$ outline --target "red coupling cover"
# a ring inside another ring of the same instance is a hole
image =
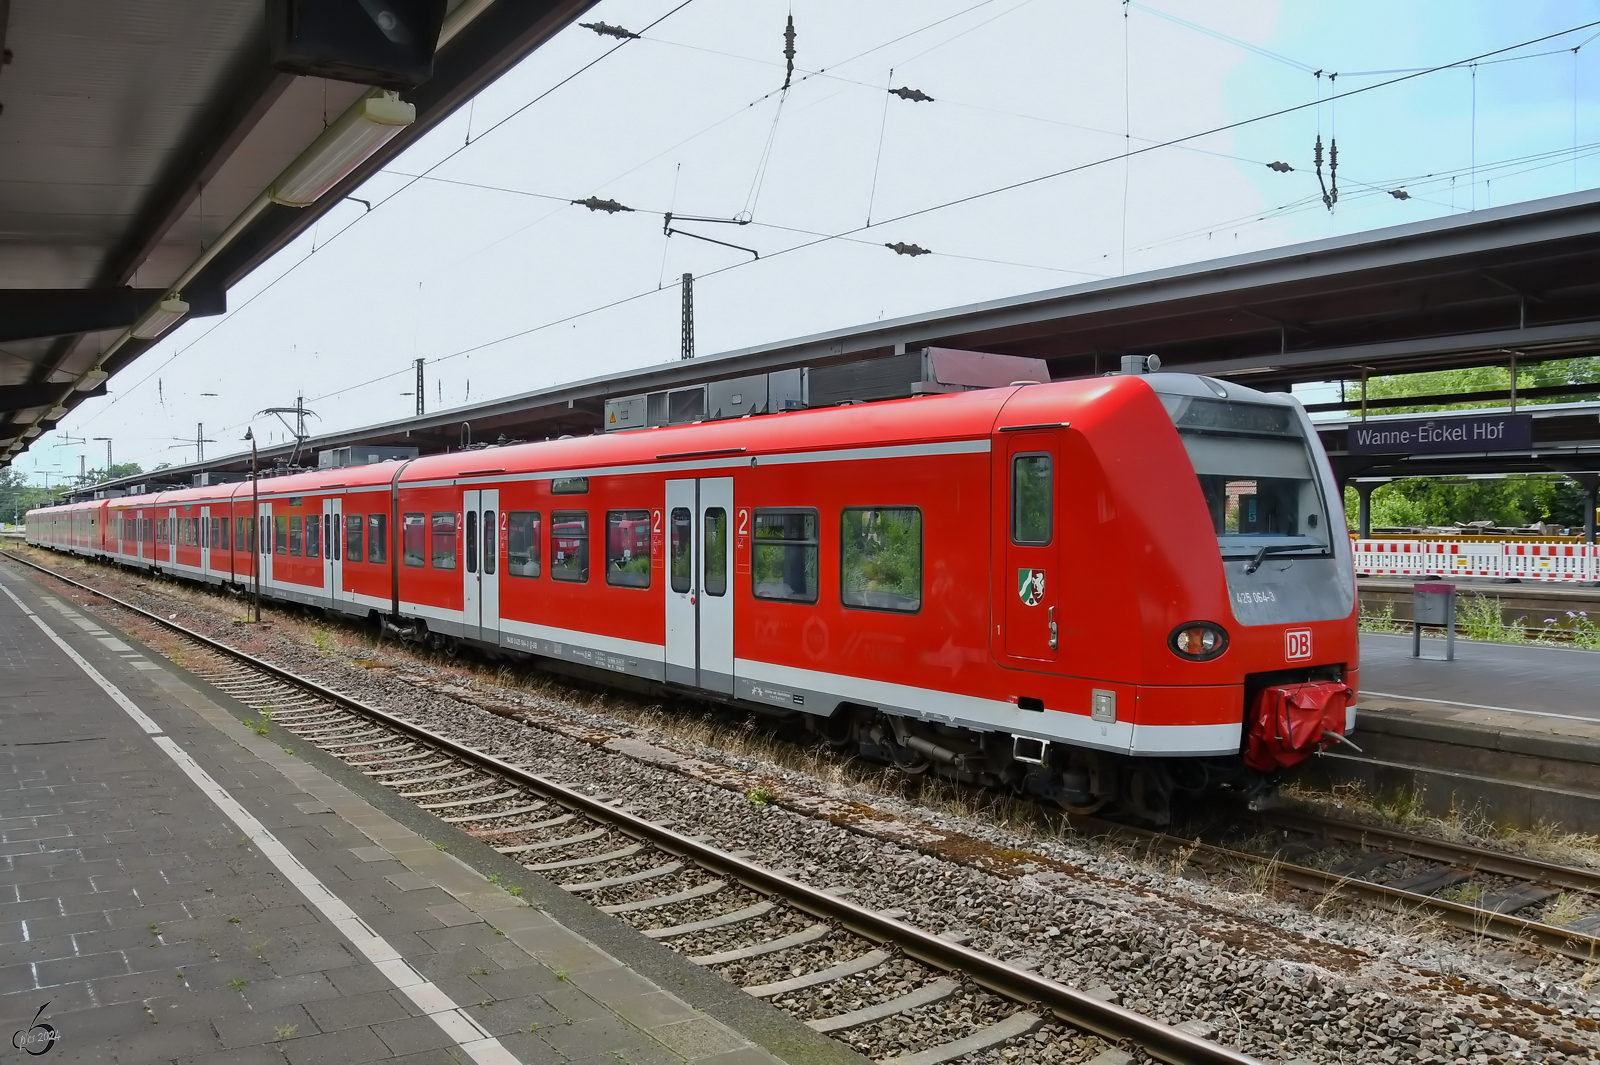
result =
[[[1292,767],[1334,742],[1326,735],[1342,736],[1345,729],[1347,708],[1355,695],[1348,685],[1334,680],[1269,687],[1259,693],[1252,709],[1250,730],[1244,760],[1249,767],[1263,772]]]

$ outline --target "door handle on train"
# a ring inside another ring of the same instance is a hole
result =
[[[1049,648],[1055,651],[1058,647],[1058,627],[1055,617],[1055,607],[1051,606],[1048,610]]]

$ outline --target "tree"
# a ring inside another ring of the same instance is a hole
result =
[[[1509,389],[1512,383],[1509,366],[1493,365],[1369,378],[1367,385],[1368,399],[1455,394]],[[1595,392],[1551,397],[1519,398],[1519,405],[1538,405],[1600,398],[1600,358],[1588,357],[1537,363],[1517,368],[1518,389],[1564,386],[1595,385]],[[1498,398],[1465,401],[1453,404],[1387,407],[1378,410],[1382,414],[1425,413],[1504,406],[1507,400]],[[1346,383],[1344,398],[1352,403],[1350,415],[1359,415],[1359,387]]]
[[[1409,478],[1381,486],[1372,493],[1372,528],[1451,524],[1486,520],[1505,527],[1542,522],[1581,528],[1584,524],[1583,490],[1565,478],[1543,475],[1515,475],[1495,480]],[[1369,378],[1367,393],[1369,399],[1468,393],[1510,389],[1512,377],[1508,366],[1496,365]],[[1519,404],[1536,405],[1600,398],[1600,358],[1590,357],[1536,363],[1517,368],[1518,389],[1595,384],[1596,392],[1518,400]],[[1429,414],[1507,405],[1503,398],[1438,405],[1405,406],[1380,409],[1382,414]],[[1357,527],[1357,496],[1353,487],[1346,490],[1346,515],[1352,529]],[[1346,386],[1345,399],[1360,395]],[[1351,415],[1359,414],[1358,402]]]
[[[133,462],[112,464],[109,468],[89,470],[87,484],[99,484],[126,477],[139,475],[144,472],[140,464]]]
[[[1451,478],[1408,478],[1379,486],[1372,495],[1371,527],[1444,526],[1475,521],[1489,521],[1499,526],[1517,526],[1541,522],[1582,529],[1584,522],[1584,495],[1582,489],[1570,480],[1552,475],[1513,475],[1494,480],[1467,480]],[[1347,486],[1345,503],[1349,528],[1357,528],[1358,498],[1355,488]]]
[[[12,467],[0,468],[0,522],[18,525],[29,510],[52,502],[52,494],[42,487],[29,484],[24,474]]]

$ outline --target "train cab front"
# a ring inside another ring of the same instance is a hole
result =
[[[1359,658],[1353,566],[1341,499],[1313,426],[1298,403],[1286,395],[1260,392],[1210,378],[1159,374],[1149,380],[1170,417],[1197,480],[1217,549],[1209,564],[1220,565],[1228,601],[1207,612],[1216,622],[1174,626],[1167,647],[1180,663],[1227,662],[1227,679],[1238,685],[1230,702],[1243,713],[1240,778],[1256,807],[1272,803],[1278,774],[1333,746],[1355,745],[1344,737],[1352,724]]]
[[[1182,373],[1111,378],[1074,415],[1068,454],[1078,488],[1062,520],[1096,564],[1073,574],[1081,590],[1076,609],[1067,609],[1060,639],[1063,671],[1088,677],[1083,686],[1114,693],[1105,721],[1126,726],[1119,749],[1106,749],[1110,734],[1058,742],[1027,782],[1028,789],[1074,810],[1112,809],[1148,822],[1165,823],[1178,798],[1225,789],[1245,794],[1256,807],[1273,803],[1280,774],[1322,751],[1345,744],[1357,684],[1359,655],[1352,556],[1340,497],[1314,428],[1295,398]],[[1090,699],[1073,691],[1077,712],[1100,722]]]

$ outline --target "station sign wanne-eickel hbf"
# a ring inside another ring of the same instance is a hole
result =
[[[1350,424],[1347,431],[1347,454],[1416,454],[1522,450],[1532,446],[1532,417],[1524,414],[1493,414],[1398,420]]]

